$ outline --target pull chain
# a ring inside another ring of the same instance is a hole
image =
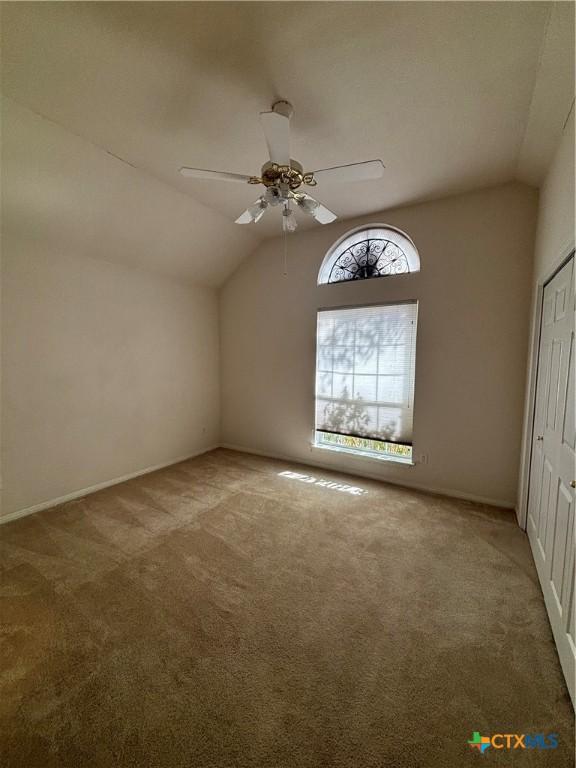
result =
[[[283,233],[283,272],[284,276],[287,276],[287,262],[288,240],[288,233],[284,228]]]

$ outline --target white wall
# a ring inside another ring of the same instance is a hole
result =
[[[558,261],[568,248],[574,246],[575,185],[574,108],[566,124],[552,163],[541,188],[538,215],[535,252],[534,284],[540,279],[549,277],[552,269],[558,266]]]
[[[218,307],[214,289],[190,287],[135,269],[44,248],[41,242],[9,237],[4,243],[2,322],[3,327],[2,372],[3,514],[9,514],[151,466],[170,462],[218,443],[219,423],[218,382]]]
[[[183,195],[18,105],[5,100],[2,115],[2,402],[2,515],[6,515],[212,447],[219,441],[219,394],[218,303],[215,289],[190,283],[195,275],[212,284],[221,279],[251,243],[250,236],[233,235],[234,225]],[[231,253],[230,258],[213,259],[214,247]],[[188,278],[188,283],[175,281],[169,275]]]
[[[537,191],[522,185],[512,184],[331,225],[291,237],[288,276],[282,275],[281,242],[276,239],[263,244],[228,280],[221,292],[222,405],[223,441],[229,445],[365,474],[397,482],[515,506],[521,435],[534,231]],[[310,448],[314,418],[315,322],[318,307],[394,301],[413,298],[420,301],[416,374],[414,442],[415,458],[428,454],[428,463],[409,467]],[[423,268],[419,274],[340,285],[316,287],[317,272],[327,249],[344,232],[364,222],[386,222],[407,231],[419,249]]]
[[[522,460],[519,487],[518,519],[521,525],[525,525],[528,488],[533,406],[535,390],[536,371],[534,362],[537,356],[542,287],[544,282],[549,279],[575,245],[575,129],[574,106],[570,114],[540,192],[535,249],[535,261],[532,285],[532,297],[530,317],[531,333],[523,433]]]

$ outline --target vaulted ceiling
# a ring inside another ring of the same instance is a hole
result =
[[[573,89],[572,3],[390,2],[241,2],[43,3],[3,3],[3,92],[16,102],[222,215],[221,222],[231,222],[256,197],[254,187],[181,178],[177,172],[181,164],[257,175],[267,155],[257,115],[281,97],[294,104],[292,155],[309,170],[380,157],[387,167],[383,179],[341,187],[317,187],[314,194],[343,219],[515,179],[539,184],[571,104]],[[279,219],[271,215],[250,228],[252,237],[260,239],[278,234]],[[320,226],[301,217],[301,226]]]

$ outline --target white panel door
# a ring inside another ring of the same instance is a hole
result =
[[[575,700],[575,669],[576,647],[575,624],[575,519],[576,440],[575,405],[575,276],[573,255],[569,261],[544,288],[541,325],[529,495],[527,529],[560,659],[572,700]]]

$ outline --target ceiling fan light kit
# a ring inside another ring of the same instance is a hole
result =
[[[260,119],[271,159],[263,165],[259,176],[255,176],[185,167],[179,169],[182,175],[195,178],[246,183],[252,185],[263,185],[266,191],[238,217],[235,223],[242,224],[257,223],[269,207],[282,206],[282,228],[284,233],[296,231],[297,221],[291,204],[293,201],[298,209],[323,225],[335,220],[337,216],[317,200],[301,190],[302,186],[314,187],[319,183],[353,182],[381,178],[384,166],[381,160],[373,160],[314,171],[305,171],[300,163],[290,157],[290,120],[293,114],[293,107],[289,102],[281,100],[273,103],[271,111],[260,113]]]
[[[313,215],[317,209],[319,205],[318,201],[308,196],[300,195],[295,196],[296,201],[299,207],[306,213]]]
[[[247,209],[235,222],[242,224],[256,222],[260,220],[268,206],[268,203],[262,198],[260,198]]]
[[[292,232],[296,230],[297,226],[297,221],[295,215],[290,206],[289,202],[285,202],[282,213],[283,219],[282,217],[283,232]]]

